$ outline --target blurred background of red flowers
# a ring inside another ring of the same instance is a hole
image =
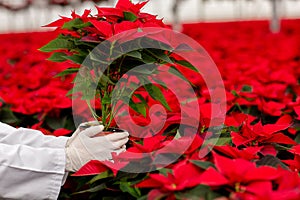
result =
[[[282,21],[281,31],[275,34],[270,32],[268,21],[246,21],[184,24],[182,32],[198,41],[208,52],[216,63],[222,75],[226,87],[227,97],[227,115],[225,125],[220,138],[212,153],[203,158],[199,158],[200,146],[204,132],[199,132],[190,148],[174,163],[165,168],[150,173],[140,174],[127,174],[104,165],[100,162],[91,162],[75,174],[80,177],[71,177],[61,192],[61,199],[81,199],[80,195],[70,196],[75,186],[87,193],[93,193],[90,198],[118,196],[129,199],[147,198],[152,199],[185,199],[200,198],[211,199],[221,197],[228,199],[300,199],[300,180],[299,176],[300,164],[300,125],[300,19]],[[57,36],[55,32],[32,32],[26,33],[0,35],[1,48],[0,69],[0,120],[15,126],[23,126],[41,130],[44,134],[67,135],[75,128],[72,122],[71,100],[66,95],[71,87],[72,76],[53,78],[57,73],[73,65],[67,62],[55,63],[47,61],[48,55],[36,50]],[[143,144],[132,137],[130,151],[142,153],[161,147],[174,137],[160,135],[145,139]],[[203,128],[209,115],[210,98],[201,81],[197,82],[199,90]],[[172,112],[168,112],[168,118],[165,130],[178,122],[180,110],[176,110],[177,101]],[[150,158],[141,156],[130,158],[138,162],[149,162]],[[120,169],[129,163],[122,162],[122,157],[117,158],[116,164]],[[135,115],[137,124],[144,125],[148,120]],[[167,100],[174,101],[174,96],[166,92]],[[184,142],[186,138],[180,137],[177,143]],[[149,99],[150,106],[156,103],[153,99]],[[170,155],[162,154],[167,159]],[[95,176],[86,176],[92,174],[100,174]]]

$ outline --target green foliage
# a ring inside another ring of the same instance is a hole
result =
[[[216,197],[220,197],[220,195],[212,191],[211,190],[209,186],[201,185],[199,185],[189,190],[183,192],[179,192],[175,194],[177,200],[185,199],[194,200],[198,200],[202,198],[206,200],[212,200],[218,198]]]
[[[82,20],[83,19],[77,18],[74,19],[68,22],[64,23],[65,24],[61,27],[64,29],[73,30],[75,30],[87,27],[91,25],[91,23],[89,22],[84,23]]]
[[[241,91],[244,92],[252,92],[253,91],[252,87],[248,85],[244,85]]]
[[[124,16],[124,19],[130,21],[134,22],[135,21],[137,20],[137,17],[134,13],[130,12],[123,12]]]
[[[165,107],[170,111],[171,111],[171,109],[168,104],[164,96],[159,87],[156,86],[152,84],[153,85],[147,84],[145,85],[144,86],[144,87],[149,94],[153,99],[158,101]]]
[[[66,49],[70,50],[76,48],[76,47],[73,41],[63,37],[59,37],[51,41],[47,44],[38,50],[45,52],[51,52],[57,50],[61,50]]]
[[[4,123],[13,124],[17,123],[19,120],[12,111],[9,107],[5,106],[6,107],[2,107],[0,110],[1,121],[0,119],[0,121]]]
[[[190,160],[191,162],[202,169],[206,170],[207,168],[211,167],[215,168],[214,164],[208,161],[193,160]]]

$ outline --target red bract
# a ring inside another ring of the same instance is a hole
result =
[[[156,156],[159,156],[159,154],[176,154],[181,155],[183,154],[188,156],[188,155],[192,154],[196,151],[200,149],[200,148],[203,143],[203,138],[201,138],[197,133],[195,129],[190,135],[181,137],[182,138],[177,139],[161,141],[161,143],[165,146],[163,146],[156,152],[155,153]]]
[[[29,34],[18,34],[2,35],[1,40],[4,46],[10,46],[3,54],[3,59],[1,62],[3,65],[0,75],[2,81],[1,86],[0,95],[7,104],[11,105],[12,111],[28,115],[40,113],[48,113],[55,109],[70,108],[71,106],[71,100],[66,95],[67,91],[71,88],[71,84],[67,81],[71,81],[71,77],[65,77],[66,82],[58,78],[53,78],[58,72],[71,66],[69,63],[58,64],[45,61],[48,55],[37,51],[38,48],[56,35],[53,33],[33,33]],[[42,39],[36,40],[37,37]],[[16,42],[11,43],[12,40]]]
[[[61,17],[62,18],[55,21],[50,23],[50,24],[43,26],[46,27],[59,27],[63,26],[63,24],[71,20],[72,19],[67,17],[61,16]]]
[[[117,8],[123,11],[130,11],[134,13],[135,14],[139,14],[140,10],[147,2],[147,1],[145,2],[134,4],[129,0],[119,0],[117,4],[116,3],[116,8]]]
[[[173,65],[184,74],[195,87],[191,88],[183,85],[181,80],[166,73],[156,77],[175,87],[161,90],[169,103],[171,111],[162,112],[154,106],[159,102],[151,98],[142,90],[136,91],[145,98],[150,109],[154,105],[152,112],[147,108],[147,118],[130,109],[121,109],[123,116],[118,125],[127,130],[131,135],[126,152],[113,156],[116,163],[95,161],[88,163],[75,174],[75,176],[96,175],[100,173],[109,173],[109,178],[97,180],[94,184],[105,184],[111,188],[100,190],[98,196],[109,195],[114,196],[120,193],[125,196],[130,194],[119,190],[136,181],[129,172],[118,173],[133,163],[139,164],[146,160],[149,167],[159,167],[157,159],[165,161],[168,154],[181,156],[164,169],[138,175],[139,178],[148,175],[145,179],[136,185],[143,196],[148,194],[148,199],[162,198],[173,199],[184,193],[192,192],[200,184],[209,185],[211,191],[225,195],[224,199],[269,200],[300,200],[299,192],[300,146],[294,142],[299,140],[300,98],[299,76],[300,36],[299,20],[282,20],[282,31],[276,34],[270,34],[268,21],[190,24],[183,26],[183,31],[204,46],[219,68],[225,84],[227,110],[224,130],[220,133],[220,137],[229,137],[232,129],[231,137],[226,145],[213,147],[213,159],[209,155],[199,161],[199,156],[203,151],[207,156],[210,147],[202,149],[203,136],[216,134],[204,132],[210,122],[219,122],[215,118],[211,121],[211,108],[218,110],[218,105],[211,101],[212,97],[219,97],[219,88],[208,89],[205,85],[204,77],[191,70],[185,70],[181,65]],[[59,72],[73,66],[69,63],[51,63],[44,60],[49,56],[35,50],[56,36],[57,32],[41,33],[11,34],[1,35],[0,62],[0,103],[1,119],[6,120],[8,110],[19,116],[22,124],[32,123],[32,119],[41,121],[26,127],[41,130],[44,134],[50,134],[58,136],[72,133],[64,128],[49,132],[48,122],[43,119],[51,118],[58,122],[65,120],[61,114],[74,107],[74,115],[79,116],[88,121],[93,119],[81,102],[73,102],[65,95],[72,86],[72,77],[52,78]],[[116,34],[132,28],[153,26],[165,27],[161,20],[152,15],[140,11],[144,3],[135,5],[128,0],[118,2],[117,8],[97,8],[98,13],[93,17],[88,9],[81,16],[73,12],[70,17],[63,17],[47,26],[58,28],[58,32],[66,36],[70,35],[83,41],[98,42]],[[262,154],[271,154],[287,165],[290,169],[274,168],[266,166],[256,167],[255,163]],[[70,21],[86,23],[83,33],[62,25]],[[167,34],[158,33],[154,36],[166,44],[173,40]],[[174,138],[175,132],[167,132],[181,124],[185,127],[180,130],[181,136]],[[198,163],[213,164],[205,161],[213,161],[215,168],[211,167],[205,170],[195,165]],[[159,68],[168,72],[171,64]],[[188,98],[195,93],[197,98],[193,99]],[[77,188],[74,182],[70,188]],[[134,98],[134,102],[139,102],[138,98]],[[190,126],[199,125],[199,129]],[[99,102],[95,106],[100,109]],[[142,139],[134,136],[147,137]],[[199,108],[200,115],[195,109]],[[122,175],[120,180],[118,174]]]
[[[273,181],[273,190],[267,191],[261,194],[238,193],[236,193],[232,196],[234,200],[235,199],[239,199],[268,200],[298,200],[300,197],[300,187],[299,189],[300,183],[300,179],[298,174],[297,173],[288,171],[289,170],[278,169],[278,174],[280,175],[277,179]]]
[[[206,184],[212,186],[222,186],[226,185],[229,186],[229,190],[233,192],[245,192],[255,194],[262,194],[271,190],[272,190],[272,185],[271,181],[279,177],[277,169],[268,166],[256,167],[254,163],[248,161],[243,159],[229,159],[225,157],[219,155],[215,153],[214,156],[214,161],[217,169],[209,168],[205,171],[201,177],[201,183]]]
[[[283,162],[287,164],[288,166],[289,164],[289,166],[292,171],[299,172],[300,170],[300,146],[299,144],[295,146],[288,151],[294,154],[294,159],[292,160],[283,160]]]
[[[275,181],[278,186],[278,188],[274,192],[267,194],[271,197],[270,199],[278,200],[282,199],[291,200],[295,200],[300,198],[300,180],[298,172],[291,172],[287,170],[279,169],[279,172],[281,176]]]
[[[130,159],[127,155],[125,160],[120,156],[118,156],[124,154],[122,153],[118,155],[116,153],[112,153],[112,159],[115,161],[113,162],[107,160],[103,161],[95,160],[91,160],[91,161],[87,163],[74,174],[74,176],[80,176],[93,175],[101,173],[108,170],[112,172],[115,177],[119,171],[127,165],[131,159]],[[139,158],[134,158],[137,159],[142,157],[137,157]]]
[[[109,168],[101,162],[97,160],[93,160],[89,162],[81,168],[75,173],[74,172],[73,176],[79,176],[94,175],[99,174],[108,170],[109,170]]]
[[[42,121],[38,123],[33,125],[34,126],[29,127],[32,129],[38,130],[42,132],[43,134],[47,135],[51,135],[52,133],[48,130],[44,128],[41,127],[41,126],[43,122]]]
[[[259,122],[253,125],[252,125],[248,122],[247,122],[243,125],[240,133],[232,132],[231,134],[233,143],[238,146],[243,145],[251,146],[252,145],[258,145],[274,143],[287,144],[296,144],[295,141],[290,138],[282,133],[278,132],[286,129],[291,125],[291,119],[292,119],[289,115],[285,115],[280,118],[275,124],[271,124],[263,125]]]
[[[57,27],[58,32],[64,35],[69,35],[78,38],[82,39],[84,41],[92,41],[97,42],[102,41],[109,38],[114,35],[130,29],[141,27],[165,27],[161,20],[156,19],[156,16],[145,13],[140,12],[141,8],[148,2],[139,3],[135,4],[128,0],[121,0],[117,3],[115,8],[111,8],[101,7],[95,6],[98,12],[96,16],[91,15],[91,10],[85,10],[81,16],[72,11],[71,18],[63,17],[62,18],[45,26],[48,27]],[[66,26],[66,23],[71,23],[73,19],[74,20],[78,20],[83,22],[87,26],[81,29],[85,31],[80,31],[74,30]]]
[[[262,147],[248,147],[241,150],[240,150],[237,148],[228,145],[226,146],[216,146],[215,145],[214,150],[217,150],[218,152],[223,154],[231,158],[235,158],[234,159],[238,158],[242,158],[250,161],[254,159],[258,159],[260,157],[256,154],[260,151],[261,151]]]
[[[53,133],[53,135],[58,136],[64,136],[69,134],[73,131],[62,128],[59,128],[61,129],[56,129]]]
[[[246,122],[247,123],[252,123],[255,119],[255,117],[253,116],[242,113],[231,113],[231,115],[227,115],[225,121],[225,125],[227,126],[231,126],[238,127],[242,125],[242,124]]]
[[[185,160],[178,163],[172,168],[172,172],[168,173],[167,172],[167,175],[152,173],[151,175],[150,173],[148,178],[144,180],[137,184],[136,183],[136,187],[143,188],[157,188],[163,193],[167,193],[175,191],[179,191],[184,189],[193,187],[201,183],[200,175],[202,174],[202,170],[201,170],[193,164]]]
[[[133,146],[128,150],[134,152],[139,152],[143,153],[152,152],[161,148],[162,146],[163,148],[163,141],[167,139],[165,136],[157,135],[155,135],[155,136],[147,138],[145,138],[142,140],[142,144],[134,143],[133,142]]]
[[[277,116],[281,116],[282,114],[283,109],[286,107],[286,104],[282,103],[280,103],[273,101],[263,101],[258,104],[258,105],[260,109],[264,112],[269,115]]]
[[[95,19],[90,19],[92,20],[89,20],[98,31],[106,38],[108,38],[112,36],[113,35],[113,31],[112,26],[109,22],[103,21],[99,21]]]
[[[297,118],[296,119],[300,120],[300,106],[296,106],[295,105],[294,110],[297,115]]]

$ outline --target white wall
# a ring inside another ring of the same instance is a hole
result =
[[[204,3],[200,0],[182,0],[178,15],[182,22],[205,21],[225,21],[249,19],[269,19],[271,16],[271,7],[270,0],[238,0],[234,1],[230,0],[209,0]],[[69,6],[62,8],[58,6],[52,7],[47,7],[47,8],[36,5],[27,10],[13,13],[3,9],[0,9],[0,32],[11,32],[37,30],[46,30],[40,27],[57,19],[59,15],[69,16],[72,9],[77,10],[80,14],[86,8],[90,9],[94,7],[92,3],[88,2],[83,5],[84,6],[74,8]],[[161,19],[162,17],[166,23],[172,23],[173,16],[171,10],[174,0],[150,0],[143,11],[158,15]],[[300,1],[292,0],[282,0],[280,6],[281,16],[285,18],[300,18]],[[99,4],[102,6],[112,6],[117,0],[110,0],[110,2]],[[134,2],[138,2],[138,0],[133,0]]]

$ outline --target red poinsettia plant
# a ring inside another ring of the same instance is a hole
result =
[[[213,26],[203,31],[206,44],[214,54],[214,58],[224,67],[220,67],[226,83],[228,109],[224,129],[219,133],[220,137],[215,146],[208,149],[201,148],[205,135],[210,133],[206,129],[211,113],[212,102],[201,80],[189,72],[183,73],[195,86],[199,96],[197,100],[200,106],[200,130],[194,130],[187,126],[183,127],[184,132],[197,133],[191,144],[174,163],[162,168],[154,164],[158,161],[168,161],[177,156],[179,147],[187,143],[188,138],[175,133],[174,128],[179,123],[181,115],[179,105],[172,93],[154,84],[150,87],[146,86],[140,94],[134,93],[130,106],[134,111],[140,114],[133,117],[141,126],[150,122],[144,116],[148,107],[158,102],[173,111],[167,113],[167,123],[160,133],[140,140],[132,137],[126,153],[114,156],[114,163],[108,162],[92,161],[71,176],[61,193],[61,198],[71,198],[71,192],[77,199],[85,199],[87,193],[91,199],[107,198],[132,199],[268,199],[300,199],[300,185],[299,170],[300,166],[299,140],[299,85],[298,81],[300,73],[294,65],[299,62],[299,55],[279,58],[291,64],[286,72],[276,65],[268,65],[261,67],[261,63],[268,63],[264,57],[272,53],[262,51],[261,57],[256,61],[251,58],[258,53],[244,52],[249,38],[249,28],[245,27],[245,34],[239,34],[240,42],[225,40],[223,35],[219,35],[219,29]],[[49,60],[61,62],[71,60],[84,68],[86,59],[96,46],[114,36],[133,28],[139,32],[144,27],[166,27],[163,23],[154,16],[140,11],[145,3],[134,4],[127,0],[120,0],[114,8],[97,8],[98,13],[94,15],[87,9],[82,16],[73,12],[71,18],[64,17],[47,26],[56,28],[60,35],[41,49],[53,53]],[[101,119],[107,127],[113,124],[114,111],[109,103],[112,99],[112,89],[125,73],[138,65],[153,63],[160,65],[177,61],[170,55],[171,50],[159,51],[151,49],[139,49],[114,60],[102,73],[104,78],[97,87],[99,92],[91,95],[89,90],[82,90],[82,96],[87,102],[96,97],[100,100]],[[89,74],[79,71],[79,65],[63,71],[60,75],[75,74],[83,77],[74,83],[80,85]],[[150,172],[144,173],[125,172],[136,165],[148,167]],[[154,151],[169,143],[174,140],[167,151]],[[191,27],[189,35],[203,39]],[[232,44],[237,52],[232,53],[228,47],[228,43]],[[141,76],[155,71],[136,71]],[[155,115],[155,123],[162,120],[162,115]],[[204,157],[198,157],[203,151],[212,151]],[[223,33],[232,36],[236,30]],[[166,45],[163,40],[151,41]],[[95,62],[100,59],[92,53]],[[187,92],[178,84],[183,93]],[[189,115],[194,113],[191,107]],[[269,77],[269,70],[274,72]],[[241,54],[244,59],[238,60]],[[94,117],[99,119],[95,112]],[[256,31],[266,30],[262,28]],[[276,64],[282,63],[276,60]],[[232,76],[233,71],[236,75]],[[75,184],[78,188],[74,189]]]
[[[218,64],[226,83],[227,99],[227,109],[225,126],[220,134],[220,138],[210,154],[199,159],[199,153],[205,130],[198,133],[190,146],[177,161],[163,168],[147,173],[126,173],[121,170],[129,164],[117,157],[114,167],[99,161],[92,161],[73,176],[70,176],[62,189],[59,199],[207,199],[220,199],[235,200],[239,199],[278,200],[291,200],[300,199],[300,180],[299,176],[300,164],[300,92],[299,88],[300,64],[299,38],[300,34],[299,20],[283,20],[282,32],[275,35],[268,33],[268,21],[224,23],[205,23],[184,25],[184,33],[192,37],[205,46]],[[71,87],[71,77],[53,78],[53,75],[63,70],[74,66],[68,62],[56,63],[45,61],[47,54],[35,50],[57,36],[55,32],[38,32],[36,33],[2,34],[0,38],[2,44],[0,61],[1,65],[0,115],[1,121],[17,126],[23,126],[41,130],[46,134],[64,135],[73,130],[71,109],[72,103],[65,95]],[[131,139],[128,151],[139,153],[139,157],[131,157],[140,165],[148,163],[154,158],[142,156],[146,153],[160,148],[172,138],[168,133],[180,117],[179,104],[168,90],[163,92],[173,112],[168,112],[167,128],[165,132],[139,141]],[[205,124],[210,114],[210,98],[205,89],[199,87],[202,124]],[[171,148],[175,154],[179,146],[185,144],[186,138],[178,138]],[[141,125],[149,123],[143,116],[134,116],[136,121]],[[161,152],[160,158],[165,161],[174,155],[169,152]],[[155,100],[148,98],[147,105],[156,104]],[[186,92],[181,85],[177,84],[181,92]],[[161,121],[161,116],[157,115],[154,121]],[[274,44],[279,47],[274,49]],[[66,51],[68,57],[70,52]]]
[[[134,4],[128,0],[119,0],[114,8],[96,7],[98,14],[92,15],[90,10],[85,10],[83,14],[79,15],[72,11],[72,18],[64,17],[46,26],[49,27],[56,27],[56,31],[60,33],[58,37],[51,41],[39,50],[46,52],[53,52],[49,60],[58,62],[71,61],[81,66],[79,67],[74,67],[65,70],[58,75],[76,74],[75,85],[70,93],[74,97],[79,91],[81,94],[81,99],[85,100],[93,116],[97,120],[101,120],[106,129],[114,125],[114,118],[120,107],[117,102],[121,101],[126,102],[132,110],[146,117],[148,105],[146,101],[147,96],[128,91],[124,91],[120,89],[113,93],[118,82],[126,82],[134,76],[138,81],[143,86],[138,89],[144,89],[150,97],[162,104],[166,109],[171,110],[161,90],[164,85],[163,81],[155,79],[150,75],[159,73],[157,66],[175,63],[178,61],[172,56],[172,48],[165,43],[163,39],[148,38],[146,33],[140,37],[131,37],[130,41],[119,41],[122,36],[114,37],[131,30],[130,34],[134,34],[138,35],[144,32],[142,28],[151,27],[167,28],[165,24],[155,16],[140,11],[146,2]],[[100,115],[94,110],[90,100],[99,100],[101,113]],[[175,75],[180,75],[180,71],[172,69]],[[130,48],[135,45],[134,50],[127,51],[122,49]],[[123,76],[130,71],[132,75]],[[137,68],[141,65],[147,66],[143,68]],[[147,48],[143,48],[142,44],[146,44]],[[161,49],[154,48],[155,46],[161,47]],[[189,64],[184,66],[190,68]]]

